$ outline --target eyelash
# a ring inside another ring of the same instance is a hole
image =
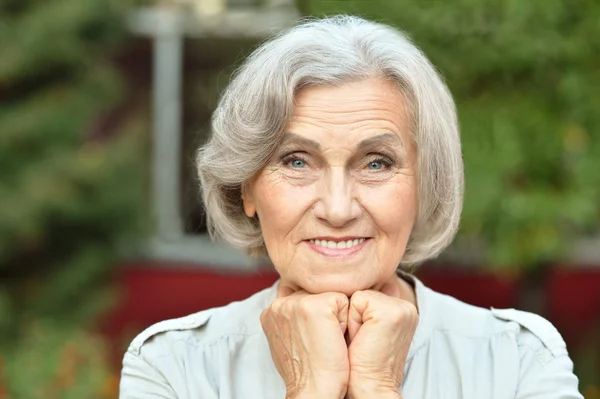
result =
[[[372,156],[374,157],[366,162],[365,167],[370,164],[375,162],[382,163],[385,169],[388,169],[392,167],[396,164],[394,160],[390,157],[375,153],[376,154],[367,154],[368,156]],[[305,164],[309,164],[308,159],[302,153],[294,152],[284,155],[280,160],[281,164],[286,165],[295,160],[302,160]]]
[[[368,154],[374,156],[374,158],[370,159],[366,164],[368,165],[375,162],[384,164],[384,168],[388,169],[394,166],[395,162],[389,157],[379,154]]]
[[[290,153],[282,157],[280,162],[284,165],[288,165],[291,161],[298,160],[300,160],[307,164],[308,164],[308,160],[298,152],[293,152],[295,153]]]

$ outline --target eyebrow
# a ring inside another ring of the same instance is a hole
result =
[[[360,142],[357,146],[357,150],[363,150],[368,147],[381,146],[386,145],[395,146],[399,145],[402,146],[402,140],[396,134],[389,132],[391,133],[386,133],[375,136],[364,140]]]
[[[363,140],[356,146],[356,150],[363,150],[368,147],[387,145],[395,146],[403,144],[401,139],[395,133],[388,132]],[[282,145],[285,145],[291,143],[296,143],[318,150],[321,148],[319,143],[315,141],[306,138],[294,133],[287,132],[283,134]]]
[[[307,147],[310,147],[316,150],[320,150],[320,144],[317,142],[303,137],[297,134],[289,132],[285,132],[283,136],[282,143],[281,145],[287,145],[285,144],[295,143],[300,144]]]

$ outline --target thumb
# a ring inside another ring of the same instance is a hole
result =
[[[338,294],[335,298],[336,303],[336,307],[335,311],[337,319],[338,319],[342,335],[345,334],[348,326],[348,319],[349,301],[347,297],[343,294]]]

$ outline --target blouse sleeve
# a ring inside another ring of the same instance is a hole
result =
[[[537,315],[512,309],[491,309],[494,316],[504,320],[514,322],[519,325],[517,340],[520,356],[519,380],[516,399],[584,399],[578,390],[578,379],[573,372],[573,364],[568,354],[566,345],[562,337],[555,327],[547,320]]]
[[[217,395],[210,382],[211,375],[209,349],[196,352],[195,362],[190,365],[187,357],[191,350],[197,350],[198,338],[192,333],[202,327],[210,317],[210,313],[200,312],[182,318],[162,321],[146,329],[133,340],[124,356],[120,387],[120,399],[217,399]],[[193,375],[189,374],[189,370],[193,370]]]
[[[525,354],[521,365],[522,369],[521,380],[518,388],[517,399],[584,399],[578,390],[578,379],[573,372],[573,364],[570,358],[566,354],[548,359],[543,357],[537,360],[536,355],[532,350]]]
[[[176,395],[164,376],[143,359],[130,352],[126,352],[123,361],[123,367],[121,375],[120,390],[119,399],[177,399]]]

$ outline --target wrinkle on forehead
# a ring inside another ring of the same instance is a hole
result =
[[[354,122],[359,122],[365,118],[370,111],[390,112],[394,118],[399,117],[405,121],[409,116],[407,100],[395,82],[385,79],[369,79],[362,81],[352,82],[339,86],[313,86],[296,93],[294,117],[299,118],[305,113],[309,113],[318,118],[321,114],[329,114],[333,108],[339,117],[344,119],[341,123]],[[329,123],[337,123],[334,117]]]
[[[319,104],[307,105],[297,104],[290,124],[312,124],[316,126],[329,126],[330,129],[354,127],[358,128],[367,126],[378,121],[384,121],[408,125],[402,121],[404,114],[403,107],[395,102],[360,101],[356,100],[349,102],[338,102],[336,98],[336,104],[332,106],[331,101],[323,101],[323,104]]]
[[[356,82],[337,87],[329,86],[318,86],[305,89],[298,93],[295,102],[294,113],[287,127],[287,131],[296,133],[305,137],[315,139],[322,144],[329,139],[339,139],[352,141],[367,138],[371,135],[389,132],[396,134],[401,141],[406,150],[410,150],[412,142],[412,125],[406,106],[405,98],[396,84],[387,80],[377,79],[372,79],[364,81]]]

